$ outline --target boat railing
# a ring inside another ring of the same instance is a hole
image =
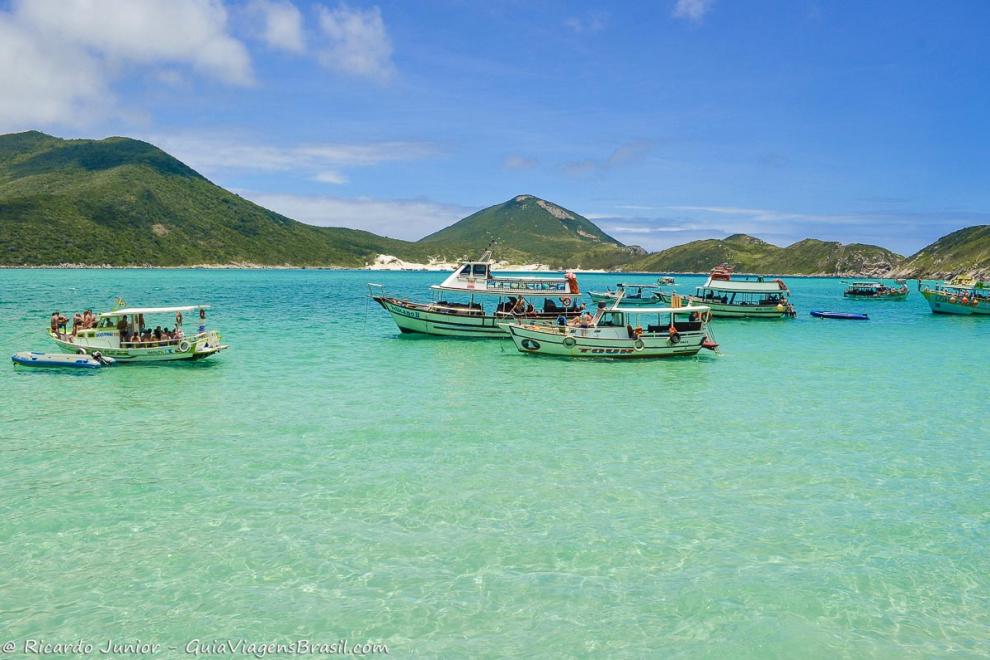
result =
[[[386,289],[384,284],[380,283],[369,283],[367,284],[369,291],[369,297],[373,298],[378,297],[382,297],[386,296]]]
[[[175,338],[159,340],[134,342],[130,341],[120,343],[120,348],[159,348],[165,346],[176,346],[182,342],[187,340],[190,344],[194,344],[202,339],[206,339],[214,331],[204,331]]]

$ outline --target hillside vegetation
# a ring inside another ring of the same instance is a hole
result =
[[[949,234],[929,245],[907,259],[897,270],[898,276],[909,277],[950,278],[959,274],[969,274],[983,279],[990,278],[990,225],[981,225],[962,229]]]
[[[252,203],[216,185],[165,152],[143,141],[117,137],[100,140],[63,140],[36,132],[0,136],[0,265],[80,264],[141,265],[175,266],[180,265],[250,263],[270,265],[359,266],[383,252],[409,259],[424,258],[424,250],[412,244],[353,229],[313,227],[290,219]]]
[[[706,272],[719,263],[728,263],[741,272],[776,274],[863,275],[882,276],[901,263],[903,257],[881,247],[859,244],[845,244],[806,239],[782,248],[745,234],[736,234],[723,239],[700,240],[667,249],[635,260],[625,266],[625,270],[656,272]]]
[[[480,211],[413,243],[354,229],[319,227],[301,223],[259,206],[216,185],[174,157],[146,142],[119,136],[100,140],[67,140],[32,131],[0,136],[0,266],[73,264],[174,266],[212,264],[360,267],[385,254],[413,263],[478,256],[492,240],[497,241],[495,258],[517,264],[544,264],[557,268],[585,268],[661,272],[704,272],[725,261],[740,271],[757,273],[926,277],[947,277],[962,273],[990,277],[990,225],[970,227],[947,235],[907,259],[881,247],[806,239],[782,248],[740,233],[724,239],[699,240],[648,255],[636,246],[625,246],[584,217],[557,204],[531,195],[521,195]]]
[[[626,246],[604,232],[587,218],[553,203],[530,195],[519,195],[503,203],[486,208],[420,240],[418,244],[435,253],[442,253],[449,257],[476,255],[479,247],[497,239],[497,258],[515,263],[544,263],[555,267],[612,268],[622,264],[642,253],[640,249]]]

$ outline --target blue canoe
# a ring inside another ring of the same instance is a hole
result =
[[[870,320],[867,314],[815,310],[810,312],[811,316],[819,318],[829,319],[852,320]]]
[[[95,369],[105,367],[113,363],[113,358],[103,357],[99,355],[29,352],[19,352],[11,356],[12,361],[17,365],[36,367],[45,367]]]

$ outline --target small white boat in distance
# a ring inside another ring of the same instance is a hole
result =
[[[703,347],[715,351],[718,345],[711,336],[708,325],[711,317],[711,308],[701,305],[693,305],[682,307],[622,307],[621,302],[610,308],[601,307],[590,321],[576,327],[571,325],[543,326],[522,323],[511,323],[506,325],[518,350],[524,353],[573,357],[604,358],[658,358],[682,355],[696,355]]]
[[[66,353],[100,353],[120,363],[154,362],[204,359],[229,347],[222,344],[220,332],[206,328],[206,312],[208,305],[124,308],[97,314],[93,326],[82,328],[75,327],[70,334],[61,328],[49,328],[49,337]],[[151,329],[160,325],[174,325],[174,332],[169,336],[157,337]],[[189,315],[188,332],[184,329],[184,315]],[[165,315],[164,321],[153,317]]]

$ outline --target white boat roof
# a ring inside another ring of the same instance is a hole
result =
[[[203,309],[208,309],[210,305],[195,305],[193,306],[157,307],[137,308],[127,308],[106,312],[100,313],[98,317],[110,317],[137,314],[144,314],[167,313],[197,311]]]
[[[621,307],[621,306],[605,309],[605,313],[615,312],[619,312],[639,314],[674,313],[682,313],[705,312],[710,310],[710,306],[700,305],[688,305],[676,308],[672,307]]]
[[[777,293],[789,290],[785,283],[781,289],[781,283],[776,280],[762,281],[764,282],[749,280],[709,280],[699,288],[716,290],[729,292],[752,293]]]
[[[484,263],[479,264],[487,267],[486,277],[461,277],[460,272],[464,265],[475,265],[475,262],[464,262],[440,284],[431,285],[430,289],[477,295],[521,296],[528,297],[571,297],[580,296],[580,291],[574,292],[570,291],[569,280],[565,277],[504,276],[490,271],[490,264]]]

